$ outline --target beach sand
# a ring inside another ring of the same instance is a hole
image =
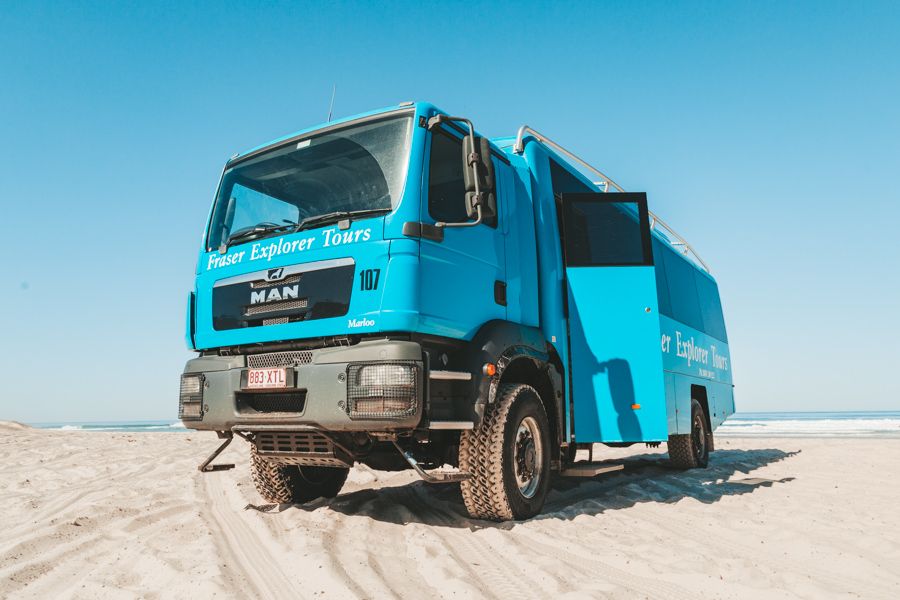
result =
[[[900,598],[900,440],[826,439],[719,439],[709,469],[685,472],[668,469],[663,451],[638,446],[616,450],[597,446],[597,456],[624,459],[626,471],[589,480],[556,480],[543,515],[526,522],[497,524],[467,519],[457,486],[428,486],[409,473],[384,473],[357,466],[339,498],[298,506],[265,506],[249,480],[247,443],[237,440],[217,461],[238,463],[235,470],[200,474],[195,467],[219,442],[211,433],[112,433],[33,430],[0,425],[0,597],[68,598],[137,597],[363,598],[580,597],[645,598]]]

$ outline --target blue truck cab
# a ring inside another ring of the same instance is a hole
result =
[[[649,211],[645,194],[625,192],[609,178],[551,140],[524,125],[515,137],[488,139],[480,136],[468,119],[453,116],[427,103],[407,103],[310,128],[233,157],[225,166],[207,225],[187,306],[186,342],[198,354],[188,362],[180,380],[179,417],[188,428],[215,431],[225,441],[200,467],[205,471],[229,467],[210,463],[236,435],[250,442],[251,474],[261,495],[270,502],[301,502],[338,493],[354,462],[385,470],[414,469],[429,482],[459,481],[465,506],[473,517],[498,520],[527,518],[541,511],[552,474],[591,473],[591,464],[575,461],[578,448],[667,442],[672,463],[683,468],[706,466],[714,429],[735,410],[728,343],[717,284],[691,246]]]

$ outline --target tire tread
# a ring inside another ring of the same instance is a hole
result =
[[[510,411],[518,395],[523,390],[532,388],[523,384],[503,384],[498,391],[495,405],[485,413],[478,427],[465,432],[461,436],[459,449],[459,460],[460,470],[471,473],[473,477],[460,483],[464,503],[469,514],[473,518],[497,521],[511,520],[515,517],[504,485],[503,468],[504,434]]]

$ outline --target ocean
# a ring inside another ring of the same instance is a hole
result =
[[[96,431],[119,432],[183,432],[188,431],[181,422],[173,419],[165,420],[89,422],[63,422],[29,423],[32,427],[43,429],[71,431]]]
[[[723,437],[820,437],[863,438],[900,438],[900,411],[883,412],[786,412],[736,413],[715,431],[716,435]],[[118,422],[90,422],[36,423],[30,425],[40,428],[59,430],[129,432],[185,432],[185,427],[176,420]]]
[[[729,437],[802,437],[879,438],[900,438],[900,411],[887,411],[883,412],[792,412],[736,413],[715,431],[716,436]]]

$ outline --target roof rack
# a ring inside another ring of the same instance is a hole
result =
[[[523,125],[519,129],[513,150],[514,154],[523,154],[525,146],[524,137],[529,133],[539,142],[562,154],[601,178],[601,182],[594,182],[605,194],[611,186],[620,192],[626,192],[623,188],[605,174],[562,146],[527,125]],[[706,272],[710,272],[709,267],[690,244],[671,227],[650,210],[649,215],[651,219],[650,228],[652,230],[658,227],[662,229],[665,236],[671,245],[680,246],[683,254],[693,257],[703,268]]]

